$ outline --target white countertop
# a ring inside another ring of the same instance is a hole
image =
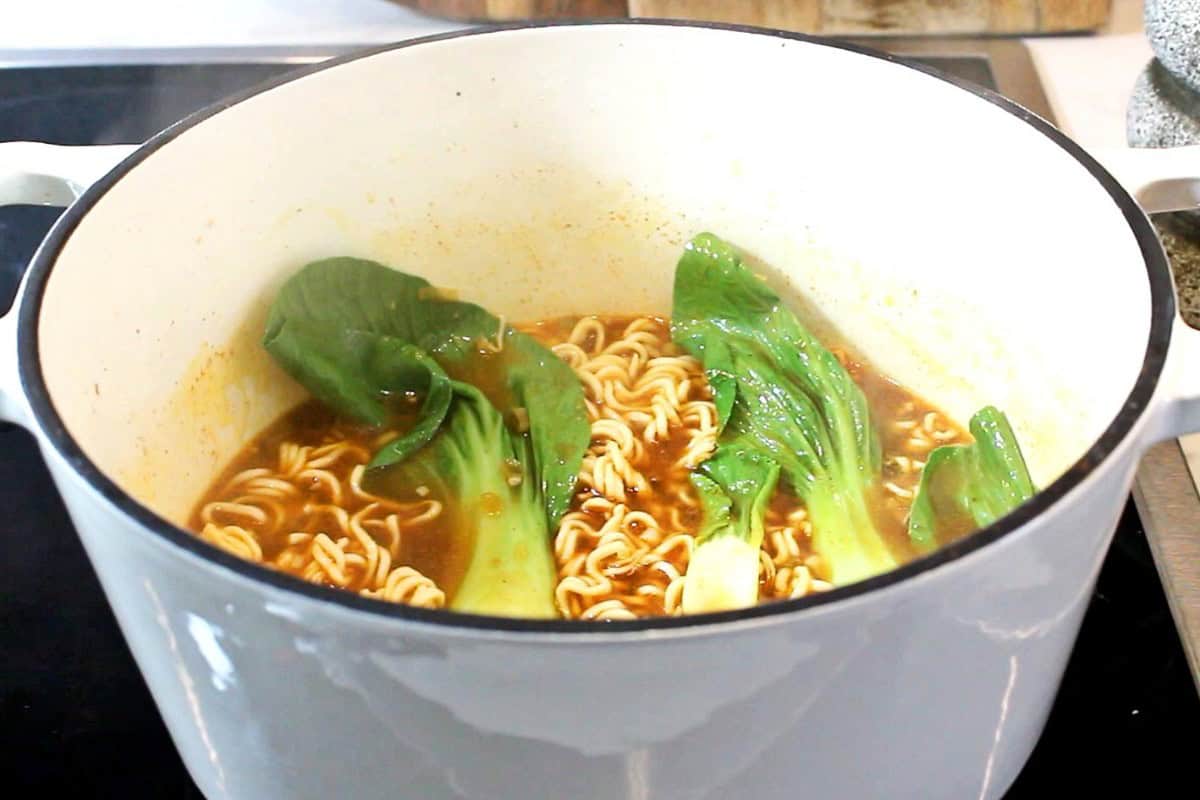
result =
[[[1113,0],[1110,22],[1105,30],[1090,36],[1033,38],[1026,40],[1060,128],[1085,146],[1092,148],[1125,147],[1125,110],[1136,78],[1152,57],[1152,52],[1143,35],[1143,0]]]

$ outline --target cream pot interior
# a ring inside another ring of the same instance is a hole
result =
[[[878,366],[964,421],[984,403],[1003,407],[1016,425],[1037,483],[1045,486],[1080,458],[1117,414],[1136,380],[1147,348],[1151,303],[1143,255],[1118,206],[1061,146],[990,101],[906,66],[797,40],[700,28],[627,25],[515,30],[391,50],[315,73],[245,100],[178,134],[111,187],[71,232],[48,280],[37,328],[40,361],[53,405],[86,454],[129,494],[171,522],[182,523],[201,492],[244,442],[303,395],[258,347],[266,306],[283,279],[309,260],[336,255],[365,256],[426,277],[515,320],[588,312],[669,312],[673,267],[685,240],[709,229],[754,254],[768,278],[797,301],[810,304]]]

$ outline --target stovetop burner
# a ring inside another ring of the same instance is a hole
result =
[[[31,435],[9,425],[0,430],[0,507],[4,508],[5,532],[0,538],[0,561],[5,567],[0,603],[0,760],[5,787],[44,794],[59,789],[74,797],[198,798],[125,645]],[[1008,797],[1045,797],[1063,784],[1073,792],[1110,796],[1118,786],[1187,785],[1200,736],[1200,706],[1136,510],[1129,504],[1122,518],[1049,721],[1037,749]],[[0,69],[0,140],[30,139],[66,144],[138,142],[203,105],[291,67],[277,62],[15,68]],[[8,307],[23,268],[59,211],[34,207],[0,208],[0,306]],[[969,54],[923,56],[932,65],[985,85],[1005,84],[986,57]],[[930,775],[931,795],[936,794],[937,775]]]

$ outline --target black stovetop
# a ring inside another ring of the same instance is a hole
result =
[[[184,770],[115,623],[30,434],[7,425],[0,432],[0,682],[0,786],[40,794],[60,789],[75,797],[200,798]],[[1125,511],[1044,734],[1009,798],[1041,798],[1060,791],[1108,797],[1124,785],[1154,794],[1153,785],[1178,786],[1171,796],[1190,796],[1191,760],[1200,750],[1200,705],[1133,503]],[[33,68],[0,70],[0,141],[29,139],[69,144],[137,142],[211,101],[289,68],[281,64],[242,64]],[[0,208],[0,304],[7,308],[23,267],[59,211],[33,207]],[[990,83],[987,61],[972,58],[934,59],[931,63],[979,82]]]

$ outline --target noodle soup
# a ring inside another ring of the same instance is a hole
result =
[[[563,618],[607,620],[683,613],[681,599],[703,514],[689,475],[713,453],[719,439],[718,415],[703,365],[672,341],[669,320],[654,316],[601,315],[547,320],[514,326],[543,344],[572,369],[583,389],[590,435],[569,509],[553,530],[554,608]],[[469,543],[448,534],[444,503],[434,498],[394,500],[366,470],[373,453],[412,425],[418,396],[397,397],[388,429],[352,424],[313,400],[294,408],[250,443],[216,481],[195,509],[190,525],[202,538],[239,556],[306,580],[391,602],[441,609],[453,597],[470,560]],[[933,406],[836,347],[833,352],[866,396],[882,446],[882,475],[866,496],[871,516],[900,563],[916,556],[905,528],[925,462],[936,446],[970,443],[971,436]],[[830,571],[813,544],[813,527],[803,502],[784,485],[770,496],[758,558],[758,603],[793,598],[831,588]],[[967,534],[963,528],[944,537],[948,540]]]

